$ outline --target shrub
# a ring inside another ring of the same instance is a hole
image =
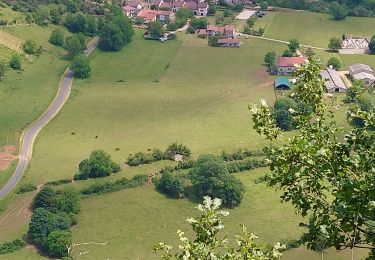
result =
[[[50,181],[45,183],[45,185],[48,185],[57,186],[69,183],[73,182],[72,181],[71,179],[60,179],[62,180]]]
[[[38,188],[34,185],[30,183],[25,183],[21,185],[17,192],[17,194],[20,194],[33,191],[37,189]]]
[[[209,155],[201,155],[195,163],[189,174],[189,179],[191,180],[193,187],[201,197],[206,196],[216,197],[222,199],[225,206],[232,207],[238,206],[241,203],[243,196],[245,190],[243,184],[233,176],[229,174],[223,159],[219,157],[213,155],[207,154]]]
[[[182,155],[184,160],[189,159],[191,155],[191,150],[186,146],[181,144],[173,143],[174,144],[170,144],[167,149],[164,153],[164,158],[171,160],[174,160],[176,155]]]
[[[97,183],[85,188],[80,192],[85,195],[96,194],[103,194],[118,191],[123,189],[136,187],[141,186],[147,183],[148,179],[148,175],[136,175],[131,179],[124,178],[114,181],[116,182],[111,182]]]
[[[15,54],[13,54],[9,62],[9,66],[13,69],[16,70],[21,70],[21,59],[19,55]]]
[[[91,69],[88,58],[82,55],[78,55],[74,57],[74,58],[71,65],[71,68],[74,73],[74,77],[82,79],[87,78],[90,76]]]
[[[129,155],[127,160],[127,164],[130,166],[139,166],[137,165],[147,164],[152,162],[155,161],[153,154],[147,154],[140,152],[137,153],[133,155]],[[156,153],[155,155],[157,156]]]
[[[115,173],[121,170],[120,166],[116,163],[111,160],[111,156],[102,150],[96,150],[91,153],[89,158],[84,160],[80,162],[79,167],[79,174],[74,175],[74,180],[83,180],[89,178],[98,178],[108,176],[113,173]]]
[[[65,41],[64,38],[64,32],[60,29],[54,29],[51,34],[49,40],[50,43],[57,46],[64,46]]]
[[[328,60],[327,65],[327,67],[332,66],[334,69],[339,70],[341,68],[342,64],[340,59],[336,57],[332,57]]]
[[[53,230],[47,237],[43,243],[43,247],[47,254],[52,257],[56,257],[60,258],[68,255],[68,251],[67,246],[72,244],[72,235],[70,231],[68,230]]]
[[[27,54],[30,54],[31,55],[36,53],[37,49],[37,45],[35,41],[33,40],[27,40],[22,46],[23,51]]]
[[[280,98],[275,102],[273,115],[275,118],[278,127],[285,131],[294,129],[293,128],[293,116],[291,112],[290,113],[290,109],[297,110],[297,104],[293,99],[289,98]]]
[[[26,243],[20,239],[16,239],[10,242],[6,242],[2,244],[0,244],[0,255],[2,255],[14,252],[19,250],[26,246]]]
[[[234,173],[241,172],[258,168],[265,167],[267,166],[267,164],[265,160],[249,159],[250,160],[237,161],[233,161],[226,164],[226,166],[228,170],[229,173]]]
[[[156,186],[159,191],[171,197],[176,198],[182,198],[184,195],[184,191],[185,191],[183,178],[174,175],[170,172],[167,171],[162,174],[162,176],[159,181],[158,181]]]

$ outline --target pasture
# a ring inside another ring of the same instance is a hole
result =
[[[111,53],[96,51],[91,58],[92,76],[88,79],[74,81],[71,96],[59,114],[41,132],[36,143],[32,161],[22,181],[38,184],[51,180],[70,178],[77,172],[79,162],[88,156],[92,150],[102,149],[111,154],[113,159],[124,167],[122,171],[105,179],[76,182],[72,185],[78,189],[93,183],[141,174],[152,173],[171,163],[166,161],[134,168],[123,166],[128,154],[155,148],[165,149],[168,144],[175,142],[183,143],[192,149],[194,159],[201,153],[219,153],[223,150],[232,151],[241,148],[260,149],[268,144],[252,128],[248,104],[264,98],[270,103],[274,102],[273,77],[269,76],[263,63],[264,53],[274,50],[279,54],[287,47],[283,44],[257,39],[242,39],[242,48],[212,48],[207,46],[207,40],[199,39],[194,35],[179,34],[177,40],[164,43],[143,40],[141,31],[137,31],[132,42],[119,52]],[[80,257],[89,260],[93,256],[98,259],[156,259],[152,252],[153,243],[161,241],[175,243],[178,239],[176,231],[179,227],[191,235],[190,227],[183,221],[188,217],[196,214],[193,202],[187,199],[175,200],[169,199],[155,191],[153,185],[82,199],[82,211],[78,216],[78,225],[72,229],[74,242],[109,242],[104,246],[87,246],[78,248],[76,252],[88,250],[88,254]],[[239,223],[243,223],[265,243],[298,238],[301,230],[298,226],[300,219],[289,204],[280,204],[279,193],[261,183],[255,184],[255,180],[266,173],[268,169],[260,169],[235,175],[246,185],[246,194],[240,207],[230,210],[231,215],[225,219],[226,228],[224,233],[240,233]],[[27,104],[35,109],[28,114],[4,118],[0,114],[0,119],[7,123],[6,127],[0,129],[0,140],[10,136],[3,129],[21,129],[25,122],[42,111],[42,105],[30,104],[34,97],[46,106],[55,93],[58,80],[66,63],[55,57],[59,51],[45,42],[49,34],[36,26],[33,33],[14,28],[6,31],[23,39],[39,34],[44,35],[41,44],[50,50],[51,54],[47,52],[21,74],[23,84],[17,85],[17,81],[11,82],[10,86],[24,86],[29,71],[28,82],[41,83],[27,92],[29,104],[24,99],[17,109],[24,110]],[[304,43],[326,47],[330,37],[341,34],[341,27],[351,23],[359,25],[362,18],[354,21],[350,18],[337,28],[333,26],[326,15],[294,13],[272,13],[264,23],[271,22],[265,36],[286,40],[297,38]],[[320,19],[327,19],[328,27],[336,30],[329,34],[318,32],[322,39],[312,39],[310,33],[294,32],[289,27],[297,26],[297,19],[301,19],[301,15],[316,27],[316,31],[321,25]],[[298,248],[286,252],[286,259],[320,260],[320,254]],[[0,259],[38,259],[42,258],[31,247],[10,255],[0,256]],[[15,229],[7,229],[7,235],[0,238],[0,242],[10,238],[21,236],[27,228],[25,221]],[[328,249],[324,259],[333,260],[348,259],[350,251],[338,253]],[[341,57],[346,65],[363,57]],[[45,73],[39,74],[46,65],[51,76],[46,84]],[[367,25],[365,32],[369,33],[374,20],[364,19]],[[374,62],[373,57],[365,56],[366,61]],[[325,58],[326,52],[316,52]],[[285,23],[283,29],[277,23]],[[340,118],[344,119],[344,113],[340,112]],[[17,139],[17,135],[6,141]]]

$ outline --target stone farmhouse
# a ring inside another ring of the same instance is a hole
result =
[[[341,49],[339,51],[340,54],[363,54],[368,52],[369,50],[369,41],[367,38],[361,37],[355,37],[349,36],[351,37],[345,37],[345,39],[343,40]]]
[[[278,75],[289,75],[296,71],[297,71],[298,67],[299,67],[307,63],[307,60],[303,57],[279,57],[277,60],[276,67],[276,71]]]
[[[349,67],[349,74],[353,80],[358,80],[363,82],[366,86],[371,86],[369,85],[375,84],[375,75],[373,69],[369,66],[364,64],[358,63],[350,66]]]
[[[235,38],[236,39],[228,38],[221,38],[223,39],[218,39],[218,44],[222,47],[240,47],[240,45],[241,43],[239,39]]]
[[[325,80],[325,86],[328,93],[332,93],[337,92],[341,93],[342,92],[346,92],[347,88],[337,71],[333,69],[329,68],[326,69],[321,71],[320,73],[321,77]]]
[[[199,29],[197,32],[198,35],[203,35],[212,37],[215,36],[222,36],[225,38],[233,38],[235,35],[235,27],[232,25],[219,26],[215,25],[209,25],[208,24],[207,29]]]

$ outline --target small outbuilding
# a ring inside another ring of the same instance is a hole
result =
[[[340,92],[346,92],[347,88],[337,71],[333,69],[329,68],[325,69],[327,70],[322,70],[320,73],[321,77],[325,80],[324,84],[328,93]]]
[[[288,78],[283,77],[279,77],[275,79],[274,86],[276,90],[290,90],[291,84],[289,80],[288,79]]]

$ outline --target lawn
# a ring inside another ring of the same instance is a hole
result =
[[[344,33],[347,35],[363,36],[370,37],[374,34],[375,22],[375,18],[367,18],[349,17],[342,21],[334,21],[328,14],[324,14],[301,11],[302,12],[279,12],[273,19],[270,26],[266,32],[265,37],[273,38],[287,41],[293,38],[298,39],[302,45],[303,44],[326,48],[329,42],[329,39],[335,36],[340,38]]]

